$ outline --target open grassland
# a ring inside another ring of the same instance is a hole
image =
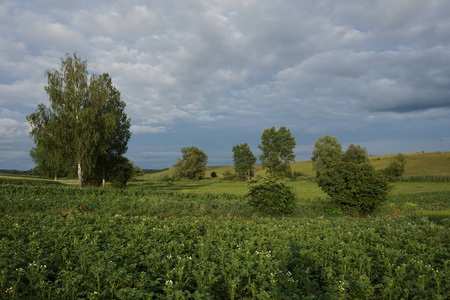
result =
[[[450,152],[434,152],[432,153],[425,153],[405,154],[406,162],[405,171],[404,176],[419,175],[450,175]],[[387,167],[390,162],[394,159],[395,155],[387,155],[383,156],[374,156],[369,158],[371,162],[375,168],[379,169]]]
[[[387,202],[369,216],[357,219],[343,216],[329,202],[313,182],[292,182],[299,195],[293,215],[281,218],[270,218],[258,215],[248,206],[242,195],[247,189],[244,183],[212,181],[162,183],[146,181],[135,183],[126,190],[91,188],[82,189],[42,180],[30,184],[22,179],[0,180],[0,299],[373,299],[446,299],[450,292],[449,267],[450,185],[445,183],[397,183]]]
[[[422,175],[450,175],[450,152],[435,152],[431,153],[423,153],[405,154],[406,161],[405,176]],[[291,167],[292,171],[300,172],[306,176],[304,177],[313,177],[315,174],[312,168],[312,164],[310,161],[292,162]],[[386,168],[394,159],[396,155],[386,155],[382,156],[370,156],[369,159],[375,168],[378,169]],[[210,177],[211,172],[215,172],[219,177],[223,177],[223,173],[229,172],[234,173],[234,169],[233,166],[212,166],[207,168],[206,177]],[[145,178],[149,180],[156,180],[163,177],[173,175],[173,169],[169,169],[159,173],[145,175]],[[264,176],[265,172],[260,165],[255,165],[255,176]]]

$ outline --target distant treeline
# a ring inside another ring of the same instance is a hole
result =
[[[14,170],[4,169],[0,169],[0,173],[4,174],[19,175],[30,175],[34,174],[32,169],[30,170],[25,171],[21,170]]]
[[[166,168],[162,169],[142,169],[143,173],[146,174],[152,174],[161,172],[169,169],[170,168]]]

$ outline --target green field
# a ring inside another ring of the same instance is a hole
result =
[[[424,153],[404,154],[406,159],[405,176],[422,175],[450,175],[450,152],[434,152],[430,153]],[[291,163],[292,171],[302,172],[304,174],[308,177],[315,175],[312,168],[312,163],[309,161],[302,161]],[[394,159],[395,155],[386,155],[382,156],[370,156],[369,159],[376,169],[386,168],[393,159]],[[208,178],[213,170],[221,178],[226,171],[234,172],[234,168],[231,166],[208,166],[206,177]],[[173,169],[169,169],[163,172],[152,174],[145,175],[145,179],[154,180],[169,175],[173,175]],[[260,165],[256,165],[256,176],[264,176],[265,172]]]
[[[0,177],[0,299],[402,299],[446,299],[450,291],[448,263],[450,258],[448,249],[450,217],[450,184],[427,182],[398,182],[384,205],[367,217],[357,219],[343,216],[335,209],[314,182],[290,182],[299,195],[293,215],[279,218],[264,217],[253,211],[242,196],[247,190],[247,183],[210,180],[187,182],[162,182],[148,177],[129,184],[126,190],[94,188],[77,189],[70,181],[53,182],[42,178]]]
[[[166,181],[171,171],[139,177],[124,190],[96,188],[76,189],[76,180],[63,179],[56,182],[42,178],[11,175],[0,176],[0,299],[447,299],[450,292],[449,269],[450,183],[438,180],[447,173],[437,167],[447,163],[448,156],[436,154],[408,155],[409,175],[421,175],[407,182],[395,182],[387,201],[368,216],[361,218],[343,216],[314,182],[309,180],[290,182],[298,197],[292,215],[276,218],[262,216],[248,206],[243,196],[248,190],[248,183],[209,178],[199,181]],[[372,157],[378,169],[387,165],[391,157]],[[292,164],[308,176],[309,161]],[[209,172],[215,171],[232,171],[232,167],[210,167]],[[420,156],[428,163],[413,162]]]

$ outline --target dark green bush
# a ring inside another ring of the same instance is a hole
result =
[[[333,202],[339,205],[345,214],[356,214],[354,215],[364,214],[372,211],[386,200],[390,187],[386,178],[381,173],[376,171],[370,163],[348,163],[338,160],[331,164],[329,168],[323,170],[320,177],[318,179],[318,183],[322,190],[332,198]]]
[[[286,181],[273,176],[269,176],[251,184],[248,192],[245,196],[249,205],[253,207],[258,211],[264,214],[271,215],[283,215],[292,213],[295,203],[296,197],[292,188],[286,185]]]
[[[113,172],[111,180],[111,185],[115,188],[125,188],[127,183],[132,177],[134,173],[133,170],[133,166],[131,162],[125,159],[122,163],[118,164],[113,168]]]

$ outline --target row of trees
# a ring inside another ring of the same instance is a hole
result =
[[[30,153],[40,172],[56,179],[58,175],[67,174],[76,169],[79,187],[83,187],[84,181],[95,184],[105,183],[108,179],[116,186],[123,187],[133,174],[133,164],[123,156],[127,150],[127,145],[131,135],[130,129],[130,120],[124,112],[126,104],[122,101],[120,93],[113,85],[110,76],[106,73],[99,75],[89,75],[87,69],[87,62],[82,60],[75,54],[71,55],[67,54],[65,59],[61,59],[61,65],[59,70],[47,70],[45,74],[47,78],[47,85],[45,89],[49,97],[50,107],[40,103],[35,112],[26,117],[31,127],[30,136],[34,139],[35,146]]]
[[[277,130],[273,127],[264,131],[261,137],[261,144],[258,146],[262,153],[259,158],[264,168],[271,174],[286,175],[291,173],[290,162],[294,161],[295,157],[293,150],[295,147],[295,140],[292,136],[290,130],[282,126]],[[175,176],[180,178],[195,179],[200,179],[204,178],[206,171],[206,166],[208,158],[204,151],[193,146],[181,148],[182,158],[178,160],[174,166],[175,170]],[[244,180],[250,180],[254,175],[254,165],[257,159],[253,154],[248,144],[244,143],[233,147],[233,158],[235,171],[239,179]]]
[[[351,144],[346,151],[342,151],[342,146],[335,137],[327,135],[320,138],[315,142],[311,160],[318,184],[321,188],[344,213],[358,215],[373,211],[377,207],[386,199],[390,188],[389,179],[402,175],[405,168],[405,158],[400,153],[392,163],[386,168],[382,170],[375,170],[369,160],[368,154],[366,149],[358,145]],[[250,191],[246,196],[250,204],[265,212],[271,212],[276,214],[292,212],[294,197],[292,190],[285,183],[276,178],[291,176],[290,164],[295,158],[293,151],[295,144],[295,140],[288,129],[281,127],[277,130],[273,127],[264,131],[261,137],[261,143],[258,147],[262,152],[259,158],[270,176],[261,182],[252,185]],[[182,149],[183,157],[174,165],[177,177],[202,179],[206,171],[207,156],[203,151],[195,147],[187,147]],[[233,146],[233,157],[235,170],[238,178],[248,180],[254,176],[254,166],[256,159],[247,143]]]

